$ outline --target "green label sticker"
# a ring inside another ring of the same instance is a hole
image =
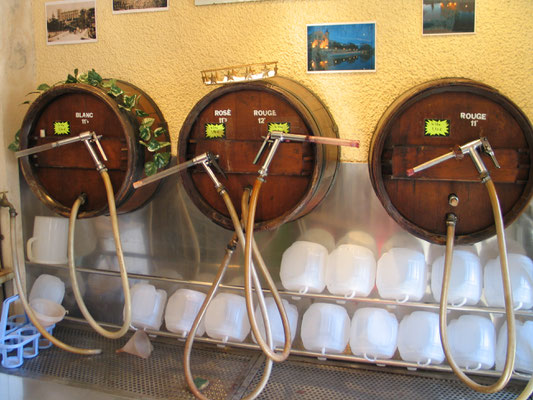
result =
[[[66,135],[70,134],[70,123],[67,121],[55,121],[53,125],[54,129],[54,135]]]
[[[205,126],[205,137],[208,139],[215,139],[224,138],[226,134],[226,127],[224,123],[206,123]]]
[[[286,133],[286,134],[290,133],[290,123],[287,122],[283,123],[277,123],[269,122],[268,125],[268,132],[279,132]]]
[[[425,119],[424,134],[426,136],[450,136],[450,120],[440,119]]]

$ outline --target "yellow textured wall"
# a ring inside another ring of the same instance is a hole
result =
[[[272,0],[204,6],[195,6],[193,0],[170,0],[170,11],[112,15],[112,0],[96,0],[98,43],[50,46],[46,44],[45,0],[33,0],[36,67],[35,85],[42,82],[52,83],[64,78],[77,67],[83,71],[93,68],[103,76],[126,80],[144,89],[156,100],[168,122],[175,152],[176,140],[183,121],[196,102],[214,88],[204,86],[200,77],[200,70],[261,61],[279,61],[279,74],[297,80],[315,92],[329,108],[338,126],[341,137],[360,139],[361,149],[343,149],[342,161],[366,162],[371,138],[378,119],[394,99],[409,88],[431,79],[454,76],[475,79],[495,87],[515,102],[532,121],[533,112],[533,0],[477,0],[476,5],[476,34],[441,36],[422,36],[422,0]],[[375,21],[377,33],[377,73],[306,74],[306,24]]]

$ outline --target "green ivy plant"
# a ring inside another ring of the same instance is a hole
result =
[[[166,133],[166,129],[162,127],[153,128],[155,119],[149,116],[139,105],[140,95],[135,94],[130,95],[122,90],[116,83],[116,79],[104,79],[93,69],[84,74],[78,74],[78,69],[74,69],[74,74],[68,74],[66,81],[60,81],[51,86],[45,83],[39,85],[36,91],[28,93],[28,95],[41,94],[53,87],[61,84],[82,83],[97,87],[105,91],[111,96],[117,100],[118,107],[132,114],[139,119],[140,124],[138,132],[138,139],[139,143],[146,147],[149,152],[153,154],[152,160],[145,162],[144,171],[147,176],[155,174],[158,170],[168,165],[171,155],[169,151],[160,151],[172,145],[170,142],[162,141],[158,141],[157,138]],[[20,146],[20,129],[15,135],[14,141],[7,148],[12,151],[18,151]],[[29,104],[32,102],[28,100],[22,104]]]

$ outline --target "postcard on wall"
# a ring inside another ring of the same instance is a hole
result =
[[[311,73],[334,72],[362,72],[360,71],[372,72],[376,70],[375,50],[376,42],[376,29],[375,22],[367,22],[363,23],[340,23],[336,24],[312,25],[307,25],[307,71]]]
[[[45,8],[47,35],[47,44],[51,45],[96,42],[97,39],[95,6],[96,0],[73,0],[71,1],[58,1],[45,3]]]
[[[423,35],[436,35],[459,34],[464,34],[475,33],[475,0],[461,0],[449,1],[423,0]]]
[[[170,0],[112,0],[113,8],[113,14],[140,12],[164,11],[168,10]]]

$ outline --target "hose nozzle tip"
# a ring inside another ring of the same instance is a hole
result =
[[[406,173],[407,173],[407,177],[408,175],[409,177],[415,174],[415,172],[413,168],[409,168],[411,169],[408,169]]]

